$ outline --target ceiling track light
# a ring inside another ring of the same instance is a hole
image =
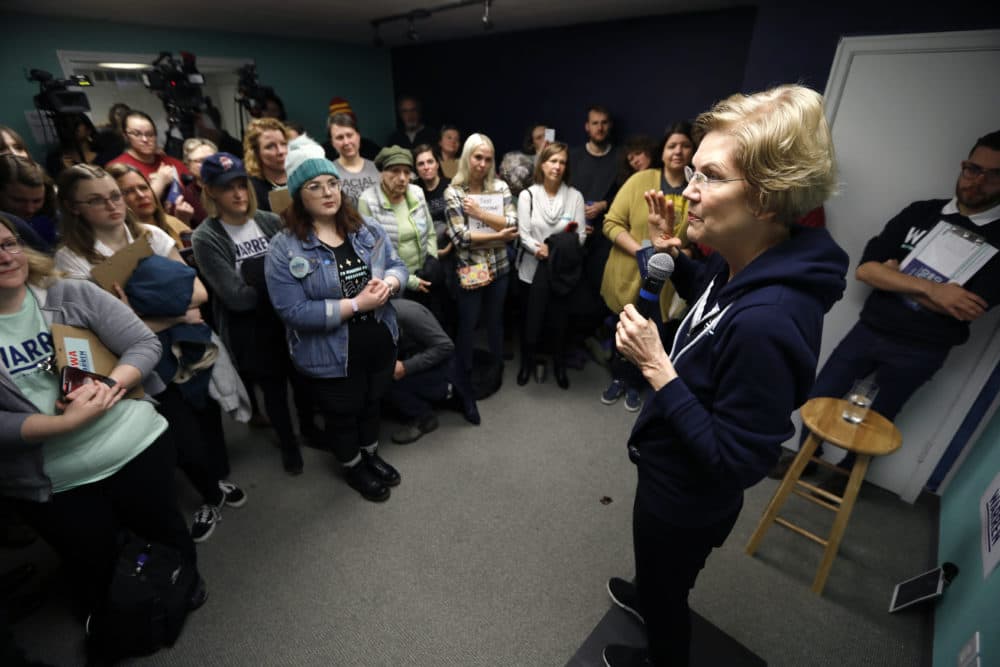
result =
[[[484,0],[484,13],[482,18],[483,30],[488,31],[495,27],[490,17],[490,12],[491,0]]]
[[[414,42],[419,41],[420,37],[416,28],[416,19],[428,19],[437,13],[465,7],[483,5],[483,13],[481,21],[484,30],[488,31],[493,28],[494,24],[490,16],[490,10],[493,0],[455,0],[455,1],[429,8],[419,8],[404,13],[387,16],[374,19],[370,22],[373,29],[373,45],[377,47],[384,47],[384,41],[380,33],[380,27],[384,24],[399,21],[406,21],[407,25],[406,36],[409,41]]]

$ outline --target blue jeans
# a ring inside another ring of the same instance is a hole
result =
[[[893,338],[870,328],[859,321],[838,345],[820,371],[809,397],[844,397],[855,382],[874,372],[874,382],[880,388],[870,408],[892,422],[907,400],[941,368],[950,349],[946,346],[916,343]],[[853,466],[854,457],[849,453],[841,465],[848,467]],[[809,433],[803,428],[800,444]]]

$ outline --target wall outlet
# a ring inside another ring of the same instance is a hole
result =
[[[979,667],[980,663],[979,659],[980,649],[980,634],[977,630],[972,637],[967,641],[959,651],[957,665],[959,667]]]

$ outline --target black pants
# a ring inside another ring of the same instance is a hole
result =
[[[457,296],[458,332],[455,341],[457,355],[466,374],[471,376],[473,365],[473,357],[475,338],[475,331],[481,315],[485,321],[489,350],[497,363],[502,363],[503,353],[504,324],[503,319],[504,304],[509,280],[509,273],[498,277],[487,286],[472,290],[460,289]]]
[[[570,295],[558,295],[551,291],[550,282],[547,276],[543,277],[536,274],[536,281],[532,283],[519,281],[522,293],[527,297],[523,302],[525,306],[524,317],[524,327],[522,335],[522,356],[535,353],[543,328],[548,325],[549,334],[547,338],[551,345],[554,365],[558,367],[564,364],[565,341],[570,311]],[[522,365],[531,366],[534,361],[530,359],[522,359]]]
[[[173,476],[176,454],[170,429],[115,474],[100,481],[55,494],[45,503],[19,501],[19,508],[24,518],[59,555],[70,576],[71,585],[81,610],[90,610],[106,593],[117,556],[118,534],[125,527],[143,538],[177,549],[188,564],[196,565],[196,552],[185,521],[177,506]]]
[[[721,546],[733,528],[739,512],[709,526],[681,527],[668,524],[645,508],[637,495],[633,512],[633,531],[636,571],[636,582],[641,610],[647,632],[650,658],[655,666],[688,667],[690,653],[691,625],[688,595],[711,550]]]
[[[165,391],[156,396],[159,411],[170,423],[177,449],[177,465],[202,497],[203,503],[217,505],[221,503],[223,494],[217,482],[228,477],[230,471],[221,418],[221,412],[216,402],[209,397],[203,409],[199,409],[184,400],[179,388],[171,382]]]
[[[288,383],[295,376],[288,353],[284,326],[267,304],[254,311],[240,312],[230,312],[229,346],[231,355],[240,377],[248,392],[253,395],[255,385],[260,387],[264,398],[264,407],[283,449],[297,448],[298,444],[295,438],[288,402]]]
[[[451,298],[447,291],[446,286],[440,281],[433,282],[429,292],[422,292],[415,290],[405,290],[403,297],[421,304],[427,308],[444,329],[447,320],[446,311],[446,302],[451,301]]]
[[[308,382],[313,404],[324,417],[326,439],[332,444],[334,455],[341,464],[349,463],[357,457],[361,447],[376,443],[378,439],[381,401],[391,386],[396,352],[391,334],[384,324],[372,320],[349,323],[348,376],[341,378],[310,378]]]
[[[448,368],[450,360],[437,366],[413,375],[407,374],[402,378],[391,383],[387,399],[405,418],[411,419],[424,417],[433,414],[433,403],[441,401],[446,398],[448,390]]]
[[[254,385],[259,386],[263,395],[266,414],[277,434],[280,446],[284,449],[297,447],[297,441],[295,437],[291,415],[288,404],[288,378],[284,376],[270,376],[266,377],[256,376],[252,373],[245,374],[240,371],[240,377],[249,393],[254,392]]]
[[[880,388],[870,408],[892,422],[908,399],[942,367],[951,347],[941,345],[915,344],[884,335],[859,322],[848,333],[831,354],[820,372],[810,393],[810,397],[842,397],[848,393],[854,382],[874,373],[874,381]],[[840,464],[846,467],[852,467],[855,456],[850,452]],[[808,436],[808,429],[803,428],[799,444]]]

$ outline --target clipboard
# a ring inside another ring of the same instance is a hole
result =
[[[470,194],[469,197],[474,199],[483,211],[504,217],[503,194]],[[468,215],[468,227],[470,231],[477,232],[495,232],[495,230],[480,219]]]
[[[279,215],[291,205],[291,197],[287,187],[269,191],[268,198],[272,212]]]
[[[61,371],[64,366],[71,366],[83,370],[108,376],[117,364],[118,359],[97,337],[93,332],[87,329],[54,323],[51,328],[57,368]],[[129,399],[141,399],[146,395],[140,383],[124,396]]]
[[[113,286],[116,282],[123,288],[141,260],[153,254],[148,234],[144,233],[132,243],[118,251],[92,268],[91,273],[92,280],[105,290],[113,293]]]

